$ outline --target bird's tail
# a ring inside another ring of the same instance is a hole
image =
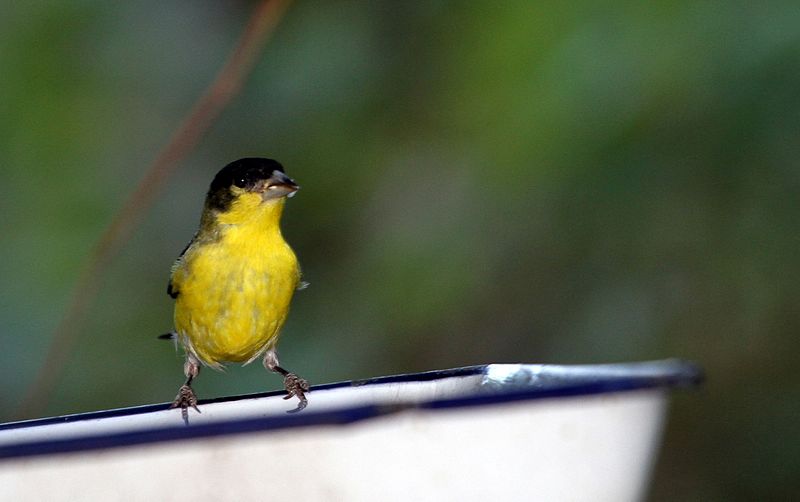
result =
[[[177,338],[177,333],[173,331],[174,332],[169,332],[158,336],[157,338],[163,340],[176,340]]]

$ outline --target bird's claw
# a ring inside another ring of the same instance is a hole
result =
[[[170,406],[171,409],[180,407],[183,420],[186,425],[188,425],[188,408],[192,406],[199,414],[200,412],[197,406],[198,400],[191,386],[187,385],[182,385],[175,399]]]
[[[308,402],[305,393],[309,392],[309,385],[307,381],[292,373],[288,373],[284,378],[284,384],[287,394],[283,399],[287,400],[295,396],[299,399],[299,403],[295,409],[289,411],[289,413],[293,413],[301,411],[307,406]]]

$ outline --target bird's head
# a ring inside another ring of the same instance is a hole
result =
[[[283,210],[283,204],[288,196],[290,197],[301,188],[283,172],[283,167],[276,160],[251,157],[237,160],[224,167],[217,174],[209,187],[202,219],[203,226],[215,223],[236,224],[252,221],[256,218],[269,224],[277,223]]]
[[[206,200],[207,208],[222,212],[229,210],[235,201],[247,202],[252,205],[275,202],[287,197],[291,197],[300,187],[290,178],[285,174],[281,164],[275,160],[263,158],[243,158],[229,164],[217,173],[210,186]]]

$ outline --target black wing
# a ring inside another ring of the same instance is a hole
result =
[[[180,263],[182,259],[186,252],[194,242],[197,236],[196,233],[193,237],[181,252],[179,256],[176,260],[172,267],[169,281],[167,287],[167,293],[171,298],[175,299],[179,296],[179,291],[174,287],[172,278],[175,270]]]

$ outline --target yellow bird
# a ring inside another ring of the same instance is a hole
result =
[[[244,158],[226,165],[213,179],[206,197],[199,229],[173,266],[167,292],[175,301],[174,322],[176,331],[171,334],[184,348],[186,355],[184,370],[186,380],[171,406],[181,408],[185,420],[190,406],[197,410],[197,399],[191,385],[199,373],[201,364],[220,370],[228,362],[248,363],[262,356],[265,369],[283,375],[287,399],[296,396],[299,400],[296,412],[306,407],[309,387],[305,380],[280,367],[276,351],[277,339],[288,313],[291,300],[300,283],[300,269],[295,254],[283,238],[280,228],[280,220],[286,200],[298,190],[299,186],[285,174],[282,165],[275,160],[263,158]]]

